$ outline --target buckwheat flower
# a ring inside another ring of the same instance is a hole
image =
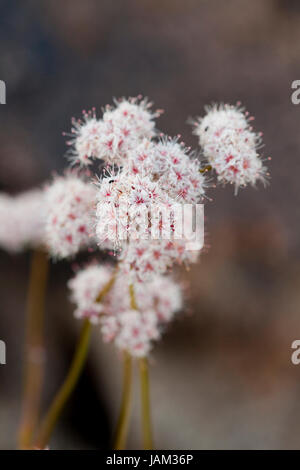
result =
[[[68,282],[68,286],[71,292],[71,300],[76,306],[74,314],[76,318],[89,318],[91,322],[95,324],[99,322],[99,316],[103,311],[103,303],[97,302],[97,297],[106,284],[108,283],[112,276],[112,268],[104,265],[91,265],[86,268],[81,270]]]
[[[258,149],[261,143],[261,133],[254,133],[250,123],[254,118],[247,115],[242,108],[228,105],[215,105],[207,109],[207,113],[205,117],[199,119],[195,123],[194,134],[198,136],[200,145],[202,148],[204,156],[217,173],[219,181],[223,183],[230,183],[234,185],[236,194],[239,187],[243,187],[249,184],[254,186],[257,181],[266,182],[267,170],[258,154]]]
[[[198,159],[192,157],[189,152],[189,149],[185,147],[183,143],[179,143],[177,139],[166,138],[157,143],[145,139],[129,154],[128,165],[129,171],[135,174],[147,175],[154,181],[158,182],[161,189],[167,193],[170,198],[179,203],[195,203],[200,201],[204,195],[206,183],[204,175],[199,171],[201,167]]]
[[[105,342],[113,342],[119,349],[126,350],[132,355],[138,357],[147,356],[152,348],[153,342],[160,339],[164,325],[172,320],[174,316],[182,307],[182,294],[180,286],[170,278],[160,276],[156,276],[153,281],[146,284],[136,284],[134,289],[138,310],[132,310],[129,292],[129,285],[128,278],[119,275],[112,289],[106,297],[104,310],[105,314],[100,316],[101,331]]]
[[[96,227],[96,234],[99,245],[109,240],[118,248],[125,242],[123,241],[142,239],[148,239],[151,225],[151,208],[155,206],[165,205],[169,204],[168,196],[161,189],[158,183],[152,181],[149,177],[131,174],[125,170],[117,174],[106,177],[99,183],[99,189],[97,194]]]
[[[132,356],[139,357],[144,357],[148,355],[152,346],[152,341],[160,339],[160,333],[159,331],[157,317],[154,312],[150,311],[142,313],[135,310],[130,310],[119,316],[120,328],[119,334],[116,336],[115,343],[119,349],[128,351]]]
[[[15,196],[10,196],[6,194],[0,194],[0,245],[3,249],[13,253],[19,252],[25,249],[39,247],[44,244],[44,230],[45,226],[44,215],[44,194],[43,190],[37,189],[24,192]]]
[[[115,106],[114,108],[107,106],[103,116],[103,121],[111,123],[114,127],[118,127],[123,130],[124,138],[134,135],[139,139],[146,138],[150,139],[156,135],[154,119],[160,115],[160,111],[151,112],[152,103],[148,102],[146,98],[137,97],[137,98],[122,99],[118,101],[115,101]]]
[[[93,234],[93,212],[95,208],[96,196],[96,189],[92,184],[85,182],[76,175],[70,174],[64,177],[59,177],[55,178],[52,184],[46,189],[46,209],[47,213],[45,230],[48,249],[53,257],[62,258],[69,257],[75,255],[79,250],[90,247],[94,243]]]
[[[147,283],[153,280],[156,275],[166,273],[172,268],[174,264],[185,265],[196,262],[200,252],[191,251],[186,249],[187,240],[183,239],[170,239],[144,240],[136,240],[128,243],[126,247],[118,255],[120,262],[120,272],[129,277],[132,282],[140,282]]]
[[[151,139],[155,134],[155,126],[154,119],[159,116],[160,111],[152,112],[150,109],[152,105],[145,99],[138,98],[122,99],[115,102],[115,106],[106,106],[102,119],[97,119],[95,109],[88,112],[83,111],[83,120],[72,120],[72,125],[71,134],[67,134],[70,138],[67,144],[71,146],[69,153],[73,162],[83,165],[89,165],[93,159],[99,159],[110,164],[115,164],[122,165],[126,162],[129,152],[133,150],[144,137]]]
[[[91,164],[93,158],[101,158],[101,151],[100,138],[105,131],[105,127],[102,121],[96,118],[96,114],[95,109],[87,112],[83,111],[83,119],[72,119],[72,123],[71,134],[63,134],[70,137],[66,144],[70,146],[69,154],[70,158],[73,163],[79,163],[82,167]]]

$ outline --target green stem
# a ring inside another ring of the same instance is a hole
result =
[[[50,408],[43,421],[37,438],[36,447],[40,449],[44,449],[49,440],[55,425],[65,404],[73,391],[77,383],[83,368],[87,355],[91,331],[91,324],[88,319],[85,319],[81,331],[79,340],[76,351],[67,376],[60,389],[54,399]]]
[[[153,447],[152,431],[151,422],[150,403],[149,384],[149,380],[148,361],[146,357],[144,357],[139,360],[140,382],[141,388],[141,403],[142,425],[143,434],[144,450],[151,450]],[[130,283],[129,290],[131,305],[132,310],[138,310],[138,306],[136,300],[134,285]]]
[[[45,295],[48,275],[48,258],[46,253],[41,249],[36,249],[32,255],[27,299],[26,316],[26,335],[25,358],[24,383],[24,389],[22,409],[22,417],[19,430],[19,447],[22,449],[27,449],[31,447],[34,432],[38,421],[41,394],[44,371],[44,334],[43,330],[44,326]]]
[[[120,414],[118,420],[117,427],[114,444],[114,450],[121,450],[125,449],[126,445],[128,431],[128,427],[131,408],[131,394],[132,372],[132,359],[128,352],[124,351],[123,368],[123,381],[122,400]]]
[[[139,359],[140,382],[141,386],[141,403],[142,423],[143,435],[144,449],[149,450],[153,449],[153,443],[151,422],[150,403],[149,384],[149,380],[148,361],[146,357]]]

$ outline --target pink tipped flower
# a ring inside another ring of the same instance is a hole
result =
[[[150,103],[146,99],[134,98],[122,99],[118,101],[115,101],[115,108],[107,107],[103,115],[103,121],[111,123],[113,127],[120,128],[124,136],[124,140],[131,135],[139,139],[147,138],[150,139],[155,136],[155,124],[154,119],[159,116],[160,112],[151,112],[152,103]]]
[[[101,147],[100,142],[100,138],[104,131],[104,126],[102,121],[97,119],[95,111],[94,109],[88,112],[84,111],[83,114],[83,119],[72,119],[72,125],[71,134],[67,134],[70,138],[67,143],[71,147],[69,151],[71,162],[80,164],[82,167],[90,164],[93,158],[100,158]]]
[[[102,333],[105,341],[114,342],[117,347],[123,350],[127,350],[131,355],[139,357],[148,355],[152,347],[153,341],[160,339],[163,325],[171,321],[174,316],[182,307],[182,293],[179,285],[175,283],[172,279],[160,276],[156,276],[153,281],[146,284],[136,284],[134,290],[138,310],[132,310],[129,292],[129,285],[128,278],[119,275],[114,286],[105,299],[104,314],[100,319]]]
[[[150,112],[151,104],[146,99],[132,98],[127,100],[123,99],[115,102],[115,107],[106,106],[102,121],[96,118],[95,110],[83,113],[83,120],[73,120],[72,125],[71,138],[67,144],[72,146],[70,153],[73,161],[82,165],[87,165],[91,163],[92,159],[100,159],[111,164],[117,164],[122,165],[128,157],[129,152],[133,150],[144,137],[151,139],[155,134],[155,129],[154,118],[159,117],[159,112]]]
[[[130,310],[122,313],[119,318],[119,323],[120,325],[119,332],[115,339],[115,344],[119,349],[128,351],[132,356],[139,357],[144,357],[148,355],[152,346],[152,341],[160,339],[160,331],[159,331],[157,318],[154,312],[150,311],[142,313],[135,310]]]
[[[207,109],[207,113],[205,117],[198,120],[195,124],[194,132],[199,138],[199,143],[203,150],[204,156],[217,173],[219,182],[234,184],[236,193],[239,187],[243,187],[249,184],[254,185],[258,181],[265,183],[266,179],[267,170],[258,155],[257,150],[261,142],[261,135],[253,132],[252,128],[249,123],[253,118],[248,118],[248,114],[243,112],[242,108],[226,105],[215,105]]]
[[[163,192],[157,183],[153,181],[147,176],[134,175],[126,171],[123,171],[115,175],[104,178],[100,183],[97,198],[98,202],[96,215],[97,219],[96,234],[99,245],[109,240],[115,248],[119,248],[126,240],[148,239],[151,225],[151,218],[150,211],[152,207],[166,204],[170,203],[167,194]]]
[[[103,313],[103,303],[97,302],[97,297],[106,284],[108,283],[112,276],[112,269],[107,266],[92,265],[80,271],[68,282],[68,286],[71,291],[71,300],[76,305],[76,309],[74,313],[76,318],[89,318],[92,323],[99,323],[99,314]]]
[[[205,177],[199,172],[200,168],[200,163],[198,159],[192,158],[187,148],[176,139],[165,138],[158,143],[151,142],[145,139],[130,153],[128,164],[129,171],[134,174],[145,175],[158,183],[160,187],[174,202],[183,203],[195,203],[201,200],[205,191]]]
[[[44,192],[38,189],[34,189],[20,194],[16,196],[10,196],[6,194],[0,194],[0,246],[4,249],[10,252],[18,252],[24,249],[38,247],[44,245]]]
[[[52,256],[59,258],[69,257],[75,255],[79,250],[89,247],[94,243],[93,234],[93,216],[95,207],[96,195],[96,189],[92,184],[84,182],[77,176],[71,174],[65,177],[57,177],[50,186],[46,189],[46,205],[47,215],[45,228],[47,245]]]
[[[127,247],[122,250],[119,255],[120,265],[120,272],[129,277],[132,282],[136,282],[147,283],[153,280],[157,274],[163,275],[172,268],[174,264],[185,265],[196,262],[200,251],[191,251],[186,248],[186,241],[184,238],[176,240],[174,239],[140,240],[136,240],[128,243]]]

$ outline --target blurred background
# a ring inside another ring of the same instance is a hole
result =
[[[300,368],[291,363],[291,342],[300,338],[300,198],[299,183],[300,161],[300,107],[291,103],[291,82],[300,78],[300,2],[296,0],[113,0],[52,0],[36,1],[0,0],[0,77],[7,85],[7,104],[0,107],[0,190],[15,193],[43,183],[53,171],[59,171],[66,167],[64,131],[69,131],[71,116],[80,116],[81,110],[112,103],[112,97],[146,95],[165,111],[158,123],[160,129],[171,135],[181,133],[186,143],[196,148],[197,142],[186,122],[188,117],[202,114],[204,105],[216,101],[235,103],[239,99],[255,117],[255,129],[264,131],[264,156],[272,156],[270,167],[272,179],[268,188],[242,190],[236,198],[231,187],[210,190],[212,201],[206,204],[206,248],[198,264],[179,274],[189,285],[186,311],[172,324],[162,340],[154,349],[151,360],[151,394],[156,447],[162,449],[282,449],[300,448]],[[96,328],[87,367],[52,439],[51,449],[108,449],[113,431],[120,399],[121,364],[117,352],[110,346],[104,345]],[[15,256],[0,251],[0,337],[7,344],[7,364],[0,367],[0,449],[14,448],[20,413],[25,299],[30,257],[29,253]],[[46,337],[47,343],[47,372],[43,401],[44,410],[64,376],[72,356],[79,325],[73,319],[66,284],[72,273],[69,263],[60,262],[51,266],[47,303]],[[130,449],[141,448],[138,382],[136,382],[129,445]]]

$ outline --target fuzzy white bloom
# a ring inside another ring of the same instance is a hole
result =
[[[93,212],[95,208],[96,196],[96,188],[91,184],[85,182],[76,175],[70,174],[64,177],[59,177],[55,178],[52,184],[46,189],[46,210],[47,214],[45,231],[47,245],[50,252],[53,257],[62,258],[75,255],[79,250],[90,246],[94,243],[93,232]]]
[[[151,105],[146,99],[134,98],[124,99],[115,102],[115,107],[107,106],[103,114],[103,118],[100,120],[96,118],[96,114],[94,109],[89,112],[84,112],[83,116],[83,120],[72,120],[71,139],[66,143],[72,147],[69,152],[73,161],[82,165],[87,165],[91,163],[92,159],[100,159],[111,164],[117,164],[122,165],[128,157],[129,152],[133,150],[144,137],[151,139],[155,134],[155,127],[154,118],[158,117],[160,112],[150,112]]]
[[[165,138],[161,142],[155,143],[145,139],[130,153],[128,161],[129,171],[135,174],[146,175],[158,183],[161,189],[167,193],[170,198],[179,203],[195,203],[201,200],[205,191],[205,178],[200,171],[200,163],[198,159],[190,157],[189,150],[185,147],[183,143],[179,143],[177,138],[173,139]]]
[[[152,281],[157,274],[165,274],[175,264],[189,264],[197,261],[199,252],[190,251],[186,249],[186,240],[157,239],[149,241],[145,240],[138,240],[128,243],[127,247],[119,253],[120,267],[120,271],[131,279],[132,282],[147,282]]]
[[[129,280],[120,273],[112,289],[107,296],[105,302],[105,315],[102,315],[100,319],[102,333],[105,341],[113,341],[118,348],[129,351],[131,355],[140,357],[148,355],[152,347],[153,341],[160,340],[163,325],[171,321],[176,313],[182,308],[182,295],[180,286],[169,277],[156,276],[153,281],[146,284],[136,284],[134,288],[135,298],[138,310],[131,309],[131,300],[129,292]]]
[[[96,215],[97,221],[96,230],[97,240],[100,245],[108,240],[118,249],[126,240],[148,239],[150,234],[151,222],[151,214],[155,218],[160,207],[169,205],[169,199],[166,193],[162,191],[158,184],[146,176],[135,175],[126,171],[122,171],[115,175],[105,177],[100,183],[97,195],[97,208]]]
[[[113,270],[110,266],[90,265],[80,271],[67,283],[71,293],[71,301],[76,304],[75,317],[80,318],[89,318],[92,323],[100,325],[103,338],[105,342],[113,342],[119,349],[126,350],[132,355],[139,357],[148,355],[152,347],[153,341],[159,340],[165,325],[171,321],[176,313],[182,308],[182,293],[180,285],[176,283],[170,277],[157,276],[150,282],[146,284],[135,284],[134,292],[137,310],[132,309],[131,298],[129,287],[129,279],[119,273],[112,287],[102,299],[100,304],[97,299],[102,290],[113,277]]]
[[[124,311],[119,317],[119,321],[120,327],[119,332],[115,339],[115,343],[118,348],[122,350],[127,350],[132,356],[139,357],[144,357],[148,355],[152,346],[152,341],[160,339],[160,330],[159,332],[157,317],[153,311],[141,312],[134,310]]]
[[[76,304],[76,309],[74,313],[76,318],[89,318],[92,323],[99,323],[99,314],[103,313],[103,303],[97,302],[97,297],[106,284],[108,283],[112,276],[112,271],[111,267],[103,265],[102,266],[96,265],[93,265],[81,270],[68,282],[68,286],[71,291],[71,301]]]
[[[103,122],[97,119],[95,111],[94,109],[87,112],[83,110],[83,119],[72,119],[72,125],[71,134],[67,134],[70,138],[66,143],[71,147],[68,153],[70,154],[71,159],[74,163],[78,163],[83,166],[90,164],[93,158],[99,158],[100,137],[104,131],[104,127]]]
[[[249,184],[254,185],[258,181],[266,182],[267,170],[259,156],[257,151],[261,143],[261,134],[254,133],[250,123],[254,118],[247,115],[242,108],[224,104],[226,105],[215,105],[207,109],[207,113],[205,117],[201,118],[195,123],[194,134],[198,136],[200,146],[202,147],[204,156],[217,173],[219,182],[234,184],[236,193],[239,187],[243,187]]]
[[[0,247],[10,252],[18,252],[24,249],[42,246],[44,242],[44,194],[43,190],[35,189],[20,194],[16,196],[10,196],[4,193],[0,194]]]

